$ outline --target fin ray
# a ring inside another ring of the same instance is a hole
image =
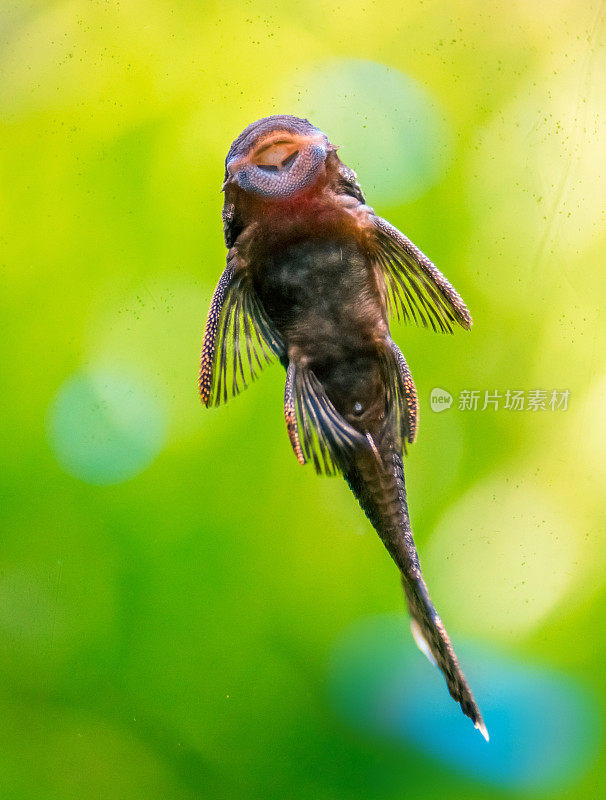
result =
[[[206,406],[224,404],[230,396],[234,396],[247,387],[249,381],[255,380],[264,363],[271,363],[272,357],[283,357],[284,346],[280,335],[266,313],[244,269],[239,269],[237,256],[232,256],[216,288],[208,314],[203,343],[199,381],[200,397]]]
[[[396,432],[398,443],[406,453],[406,444],[412,444],[415,440],[418,428],[419,414],[419,404],[417,392],[410,369],[399,347],[393,340],[389,339],[383,347],[381,353],[386,391],[386,414],[384,428],[390,431],[392,436]]]
[[[387,282],[390,304],[398,316],[401,311],[404,321],[411,321],[437,331],[452,332],[454,322],[467,329],[472,326],[472,318],[463,300],[446,278],[419,248],[390,223],[372,213],[370,217],[372,228],[370,247],[370,256],[381,270]]]
[[[300,421],[297,431],[301,436],[302,450],[305,460],[312,461],[317,472],[331,475],[346,468],[356,450],[369,448],[367,438],[354,428],[341,416],[328,397],[323,387],[311,369],[304,365],[296,364],[291,361],[288,368],[293,368],[292,380],[297,417]]]

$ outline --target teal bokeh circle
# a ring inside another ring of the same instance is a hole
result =
[[[49,418],[49,439],[57,460],[68,473],[88,483],[101,485],[119,483],[135,476],[150,464],[162,447],[165,435],[165,420],[162,408],[151,392],[133,377],[122,372],[104,369],[90,372],[78,372],[66,380],[59,390],[51,407]]]

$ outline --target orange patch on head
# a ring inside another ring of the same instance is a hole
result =
[[[322,135],[300,135],[278,129],[260,140],[252,149],[248,157],[249,161],[260,166],[274,166],[279,169],[288,165],[284,163],[296,156],[297,152],[318,139]]]
[[[285,140],[275,142],[265,145],[256,151],[252,157],[253,163],[262,166],[272,166],[280,167],[287,158],[298,151],[299,147],[299,143]]]

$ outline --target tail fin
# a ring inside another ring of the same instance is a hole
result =
[[[398,484],[403,526],[405,533],[397,539],[397,543],[391,542],[390,553],[400,568],[406,601],[411,618],[411,630],[417,646],[443,674],[450,694],[460,705],[463,713],[469,717],[485,739],[489,741],[489,735],[475,700],[463,673],[444,625],[431,600],[426,583],[423,578],[411,529],[407,504],[402,459],[398,454],[393,454],[394,471]]]
[[[407,604],[411,617],[412,632],[418,646],[443,673],[450,694],[488,742],[488,734],[479,709],[464,676],[445,628],[431,601],[421,570],[410,523],[406,497],[402,456],[386,439],[379,442],[382,464],[367,452],[358,454],[354,466],[345,473],[345,477],[370,521],[377,531],[390,555],[400,570]]]
[[[450,695],[459,703],[464,714],[468,716],[485,739],[489,742],[489,735],[479,710],[455,654],[452,644],[443,624],[432,603],[425,583],[419,571],[416,576],[409,575],[402,573],[402,580],[408,608],[411,618],[411,630],[417,646],[444,675]]]

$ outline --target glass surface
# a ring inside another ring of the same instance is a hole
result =
[[[0,420],[0,705],[0,798],[11,800],[244,798],[248,800],[399,800],[403,798],[606,797],[606,764],[602,743],[606,687],[606,517],[604,146],[604,16],[601,2],[497,0],[321,3],[21,0],[0,7],[0,218],[2,401]],[[319,478],[292,455],[282,416],[284,370],[274,364],[245,392],[219,409],[202,409],[196,395],[199,349],[209,299],[226,262],[220,218],[224,159],[232,139],[251,121],[271,113],[296,113],[324,130],[359,176],[371,206],[405,232],[451,280],[472,311],[474,327],[448,337],[394,322],[393,331],[417,382],[421,406],[420,434],[405,463],[413,527],[430,590],[472,683],[492,738],[487,745],[449,697],[442,678],[413,646],[395,567],[341,479]]]

